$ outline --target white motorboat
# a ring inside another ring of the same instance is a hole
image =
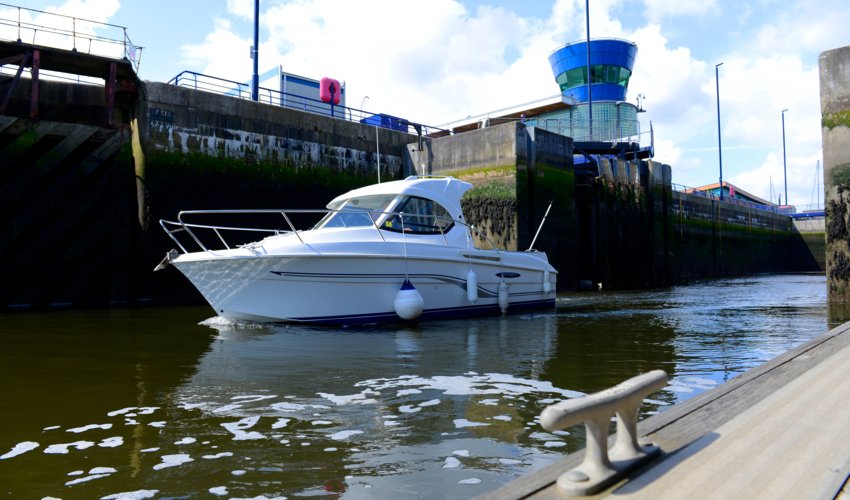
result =
[[[269,322],[299,322],[349,324],[475,315],[554,306],[557,271],[550,265],[544,252],[476,248],[473,242],[475,230],[464,221],[460,198],[472,185],[451,177],[415,177],[373,185],[350,191],[332,200],[325,210],[267,210],[187,211],[179,213],[177,221],[159,221],[162,227],[183,251],[171,250],[157,269],[172,264],[190,280],[219,315],[225,318]],[[272,234],[255,242],[231,247],[225,235],[233,231],[261,231],[253,228],[190,223],[186,220],[214,215],[232,218],[249,214],[281,216],[289,230],[272,230]],[[296,230],[291,220],[311,212],[323,217],[309,230]],[[221,247],[215,250],[208,242],[210,232]],[[188,251],[188,240],[199,251]]]

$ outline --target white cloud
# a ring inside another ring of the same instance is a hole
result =
[[[718,9],[717,0],[644,0],[646,10],[646,14],[650,22],[656,22],[664,18],[674,17],[697,16],[704,15]]]

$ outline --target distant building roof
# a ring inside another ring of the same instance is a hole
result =
[[[464,132],[480,128],[481,122],[487,120],[489,124],[494,125],[510,121],[520,121],[523,117],[529,119],[548,112],[566,109],[574,105],[574,100],[562,94],[558,94],[550,97],[513,106],[453,121],[441,126],[451,130],[455,133]]]
[[[729,197],[742,198],[750,202],[766,205],[776,205],[769,201],[752,194],[730,183],[723,181],[724,193],[729,193]],[[719,193],[720,189],[720,182],[692,188],[688,188],[684,190],[687,193],[691,193],[695,191],[708,192],[715,194]]]

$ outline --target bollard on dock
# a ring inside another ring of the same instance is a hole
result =
[[[591,495],[599,492],[623,477],[629,471],[660,453],[660,448],[653,445],[639,445],[637,437],[637,414],[644,397],[666,386],[668,378],[663,370],[654,370],[625,381],[611,388],[580,398],[572,399],[548,406],[541,414],[541,425],[549,431],[562,429],[584,421],[586,430],[586,443],[585,458],[581,465],[561,475],[557,480],[558,489],[570,495]],[[608,429],[612,415],[617,415],[617,431],[615,445],[608,451]]]

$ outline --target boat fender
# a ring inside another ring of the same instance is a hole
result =
[[[468,272],[466,285],[468,301],[472,303],[476,302],[478,298],[478,290],[477,275],[471,268]]]
[[[544,270],[543,277],[543,290],[545,294],[547,294],[551,291],[550,274],[549,270],[547,269],[548,270]]]
[[[408,320],[412,320],[418,318],[421,314],[424,308],[424,301],[421,295],[411,283],[408,278],[405,280],[394,301],[394,309],[396,313],[401,319]]]
[[[498,286],[498,303],[502,313],[506,313],[508,308],[509,303],[508,294],[508,286],[503,279]]]

